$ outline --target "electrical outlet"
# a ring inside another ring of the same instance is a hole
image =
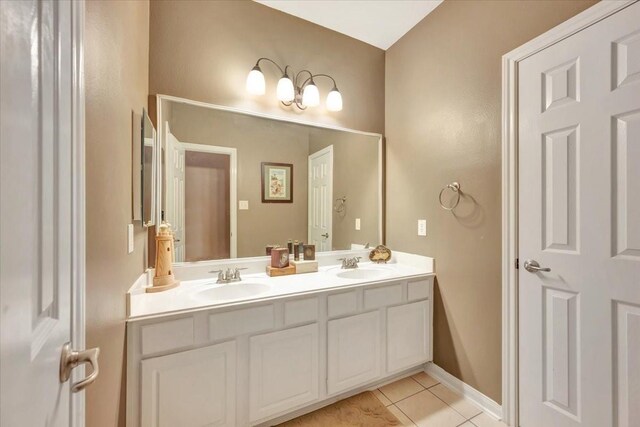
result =
[[[132,253],[134,250],[134,225],[132,224],[128,224],[127,228],[128,246],[128,253]]]
[[[427,234],[427,228],[426,219],[419,219],[418,222],[418,236],[426,236]]]
[[[248,200],[240,200],[239,203],[239,210],[248,210],[249,208],[249,204]]]
[[[355,221],[355,230],[361,230],[361,220],[360,218],[356,218]]]

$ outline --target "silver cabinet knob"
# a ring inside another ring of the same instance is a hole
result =
[[[540,267],[539,263],[537,261],[533,260],[526,260],[524,264],[524,268],[529,272],[535,273],[536,272],[550,272],[551,270],[550,268],[546,268]]]
[[[70,344],[68,342],[63,345],[60,363],[60,370],[59,374],[60,382],[63,383],[69,379],[73,369],[81,364],[87,363],[91,365],[92,371],[86,378],[72,385],[71,390],[76,393],[82,390],[95,381],[99,373],[98,357],[100,352],[98,347],[81,351],[72,350]]]

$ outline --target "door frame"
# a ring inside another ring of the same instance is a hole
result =
[[[622,0],[618,1],[602,1],[519,47],[502,56],[502,420],[510,426],[519,426],[518,364],[519,360],[518,351],[518,268],[516,264],[518,257],[518,114],[517,106],[518,98],[518,68],[521,61],[577,33],[638,1],[639,0]]]
[[[237,199],[237,149],[229,147],[217,146],[191,143],[187,143],[180,141],[182,148],[186,151],[204,152],[209,153],[227,155],[230,157],[230,258],[237,258]]]
[[[72,1],[71,31],[72,51],[72,103],[71,117],[72,121],[72,157],[71,164],[73,169],[72,180],[72,233],[71,237],[72,257],[71,310],[71,333],[72,347],[79,350],[86,348],[85,332],[86,261],[86,189],[85,140],[85,91],[84,68],[84,36],[85,14],[85,0]],[[72,427],[85,427],[85,391],[77,393],[71,393],[70,421]],[[85,376],[85,368],[83,364],[72,371],[70,381],[75,382],[82,380]]]
[[[313,153],[308,156],[308,171],[311,172],[311,165],[313,160],[328,153],[330,154],[331,170],[331,180],[329,200],[330,211],[328,218],[328,229],[331,230],[331,249],[333,246],[333,205],[334,201],[333,197],[334,189],[334,153],[333,144]],[[308,177],[307,196],[308,201],[307,206],[308,210],[307,219],[308,226],[307,231],[307,237],[308,241],[311,241],[311,211],[310,207],[312,199],[310,197],[312,182]]]

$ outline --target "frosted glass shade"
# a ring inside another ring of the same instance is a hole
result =
[[[250,72],[247,77],[246,84],[246,88],[249,93],[255,95],[264,95],[265,91],[265,79],[259,67],[255,66]]]
[[[341,95],[337,88],[333,88],[328,94],[326,102],[326,106],[327,110],[332,111],[341,111],[343,107],[343,104]]]
[[[284,76],[278,81],[277,88],[277,97],[279,101],[285,102],[289,102],[293,101],[295,97],[294,86],[292,80],[286,76]]]
[[[318,89],[312,81],[307,85],[305,87],[303,92],[302,103],[305,106],[313,107],[319,105],[320,102]]]

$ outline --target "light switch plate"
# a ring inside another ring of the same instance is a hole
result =
[[[427,234],[427,230],[426,219],[419,219],[418,222],[418,236],[426,236]]]
[[[356,218],[355,221],[355,230],[361,230],[361,220],[360,218]]]
[[[249,204],[248,200],[240,200],[239,203],[239,210],[248,210],[249,208]]]
[[[134,250],[134,225],[132,224],[128,224],[127,228],[128,244],[128,253],[132,253]]]

